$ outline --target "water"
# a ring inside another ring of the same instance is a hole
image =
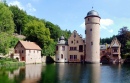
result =
[[[52,64],[30,64],[22,67],[16,68],[18,67],[1,67],[0,70],[0,83],[130,83],[130,65],[124,65],[118,64],[120,65],[114,64],[116,65],[111,65],[93,64],[89,64],[71,63],[54,63]]]

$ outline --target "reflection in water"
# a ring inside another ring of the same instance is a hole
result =
[[[130,83],[130,66],[128,65],[120,65],[114,64],[116,65],[107,65],[93,64],[89,64],[71,63],[55,63],[53,64],[31,64],[27,65],[24,67],[15,68],[5,67],[1,68],[0,66],[0,83]]]
[[[57,73],[58,77],[58,82],[61,83],[100,83],[100,64],[87,64],[73,63],[68,63],[70,64],[64,63],[58,63],[60,64],[56,64],[57,66],[57,70],[56,68],[58,75]]]
[[[41,76],[42,68],[42,64],[28,64],[30,65],[26,65],[25,68],[25,81],[24,79],[23,83],[32,83],[33,82],[34,83],[40,80]]]
[[[22,83],[20,82],[25,83],[32,83],[33,82],[34,83],[40,80],[41,76],[42,68],[42,64],[29,64],[24,67],[21,67],[16,70],[12,71],[14,72],[9,72],[9,77],[10,79],[14,79],[14,83]]]
[[[88,83],[100,83],[100,64],[89,64],[90,74],[89,75],[89,79],[90,79]]]

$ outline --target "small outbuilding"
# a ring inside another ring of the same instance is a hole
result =
[[[26,64],[33,63],[41,63],[42,62],[41,59],[41,49],[35,42],[25,41],[18,41],[18,42],[14,48],[14,53],[15,54],[11,55],[11,57],[16,59],[20,61],[25,61]]]

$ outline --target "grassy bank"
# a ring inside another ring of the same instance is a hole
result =
[[[20,66],[25,65],[25,62],[20,62],[15,59],[7,58],[2,58],[4,59],[0,59],[0,66]]]

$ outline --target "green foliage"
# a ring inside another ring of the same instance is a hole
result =
[[[121,54],[123,59],[124,57],[124,55],[126,55],[130,52],[128,50],[129,42],[127,41],[130,41],[130,32],[128,28],[126,27],[124,27],[120,29],[118,34],[117,37],[121,44]],[[127,45],[128,45],[128,46],[127,47]]]
[[[59,26],[58,25],[54,25],[54,24],[48,21],[45,23],[46,28],[49,28],[51,34],[51,38],[55,40],[53,41],[57,41],[57,37],[58,39],[61,35],[61,30]]]
[[[11,37],[10,38],[10,45],[9,43],[10,47],[9,45],[10,48],[14,48],[14,47],[17,43],[19,40],[19,39],[14,36],[13,36]]]
[[[14,31],[14,27],[13,14],[9,9],[9,8],[4,5],[4,4],[0,2],[0,32],[5,32],[9,34],[12,34]]]
[[[71,32],[70,30],[62,30],[62,35],[64,36],[66,41],[68,41],[69,36],[70,38]]]
[[[44,54],[44,55],[49,55],[47,53],[43,53],[43,52],[45,52],[45,50],[47,50],[50,49],[48,47],[54,41],[50,38],[50,32],[49,32],[49,29],[46,28],[45,25],[40,21],[33,20],[27,23],[25,29],[24,29],[24,33],[26,37],[26,40],[30,40],[30,41],[36,42],[43,50],[42,51],[43,51],[42,54]]]
[[[15,32],[18,32],[16,33],[21,34],[22,31],[23,33],[23,27],[24,29],[26,22],[27,24],[27,16],[26,12],[20,9],[16,6],[11,6],[9,7],[13,14],[13,18],[15,25]]]
[[[0,53],[7,54],[9,50],[9,46],[10,40],[9,41],[10,37],[7,33],[3,32],[1,32],[0,37]]]
[[[100,44],[105,44],[105,43],[109,44],[113,41],[112,40],[115,36],[114,34],[112,37],[108,38],[104,38],[100,39]]]

